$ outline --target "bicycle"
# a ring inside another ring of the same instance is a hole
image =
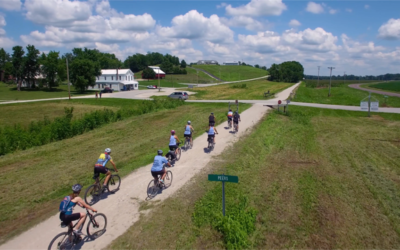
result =
[[[156,182],[154,179],[154,178],[151,180],[147,188],[147,195],[149,199],[151,199],[155,197],[158,193],[160,190],[165,189],[171,186],[173,178],[172,172],[168,170],[165,177],[164,182],[165,183],[161,182],[161,179],[162,175],[158,175],[158,178]],[[165,163],[164,166],[165,168]]]
[[[184,147],[186,152],[189,148],[191,149],[193,146],[193,141],[190,140],[192,139],[188,136],[186,136],[185,139],[185,145]]]
[[[104,193],[105,189],[103,189],[102,184],[104,179],[106,175],[104,175],[100,180],[99,177],[99,172],[92,177],[96,180],[95,183],[87,188],[84,199],[87,204],[92,205],[99,201],[100,200],[100,196]],[[116,192],[119,188],[121,183],[121,179],[119,175],[117,174],[112,174],[107,184],[107,190],[112,193]],[[112,169],[107,169],[110,171],[115,171]]]
[[[61,228],[68,227],[68,231],[56,235],[50,243],[48,247],[49,250],[54,249],[73,249],[75,245],[79,244],[83,239],[72,230],[78,224],[79,220],[72,227],[72,222],[68,225],[64,224],[64,222],[61,222]],[[87,219],[89,216],[89,222],[87,226],[87,236],[91,238],[91,239],[95,239],[103,235],[106,230],[107,223],[107,219],[105,215],[99,212],[95,215],[91,214],[87,208],[86,213],[85,221],[79,229],[81,231]]]
[[[230,130],[232,127],[232,119],[229,119],[228,117],[228,126]]]
[[[177,143],[177,148],[176,150],[177,154],[176,152],[176,157],[175,161],[179,161],[179,160],[181,156],[181,148],[179,147],[180,143]],[[168,157],[168,160],[171,164],[172,160],[170,154]],[[175,153],[175,150],[171,151]]]
[[[238,132],[238,123],[234,123],[234,131],[235,133]]]
[[[214,140],[214,138],[208,137],[207,142],[208,140],[208,147],[209,151],[212,151],[213,150],[215,145]]]

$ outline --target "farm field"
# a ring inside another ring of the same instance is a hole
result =
[[[294,84],[288,83],[272,82],[265,80],[256,80],[242,83],[238,83],[224,84],[207,87],[188,89],[189,90],[197,93],[197,94],[189,96],[189,100],[231,100],[235,99],[242,100],[256,100],[269,99],[274,97],[273,93],[274,94],[279,92],[293,85]],[[272,95],[267,98],[264,97],[264,92],[267,92],[269,90]]]
[[[343,105],[359,106],[362,99],[366,98],[368,96],[368,92],[351,88],[347,85],[339,84],[332,84],[331,92],[331,96],[329,98],[328,95],[329,90],[328,87],[306,87],[308,82],[303,82],[297,90],[296,95],[293,101],[300,102]],[[372,93],[373,97],[379,100],[380,107],[400,107],[400,98],[394,97],[388,97],[386,105],[384,95]]]
[[[268,75],[268,71],[254,67],[246,66],[237,65],[239,66],[208,65],[194,65],[191,67],[202,69],[225,81],[234,81],[250,79],[261,77]]]
[[[170,110],[163,110],[147,114],[132,117],[100,127],[81,135],[48,144],[31,148],[23,151],[17,151],[0,157],[0,187],[3,191],[0,195],[1,204],[0,211],[3,215],[0,221],[0,242],[4,242],[8,238],[19,233],[51,215],[56,213],[61,197],[70,192],[71,183],[80,183],[84,185],[84,190],[92,181],[93,165],[106,146],[110,147],[120,175],[124,176],[130,173],[135,169],[148,164],[152,161],[158,148],[166,150],[168,145],[167,137],[172,129],[179,131],[186,124],[187,120],[191,120],[194,128],[199,132],[194,134],[195,138],[201,134],[201,129],[206,127],[210,110],[214,111],[218,122],[225,122],[226,104],[188,104]],[[114,99],[109,106],[118,107],[118,99]],[[85,105],[93,104],[98,100],[90,99]],[[241,110],[247,109],[251,105],[241,104]],[[83,106],[86,100],[79,100]],[[12,223],[17,220],[20,223]]]
[[[387,91],[389,92],[400,93],[400,81],[391,81],[389,82],[384,82],[373,84],[362,85],[362,87],[364,87],[381,90]]]
[[[346,86],[350,84],[360,84],[358,83],[366,84],[370,84],[375,83],[380,81],[376,80],[361,80],[363,81],[355,80],[346,80],[344,83],[343,80],[332,80],[331,85],[332,87],[336,87],[344,85]],[[318,84],[318,80],[312,79],[307,79],[303,81],[307,87],[316,88],[320,88],[329,87],[329,84],[330,80],[319,80],[319,82]]]
[[[161,206],[158,202],[145,202],[142,206],[143,216],[129,230],[107,247],[113,249],[201,249],[285,249],[290,248],[305,249],[396,249],[400,243],[400,185],[400,172],[396,159],[400,158],[400,114],[375,114],[370,118],[365,117],[365,113],[301,107],[293,106],[288,116],[273,112],[263,119],[247,137],[241,140],[218,157],[208,167],[182,188],[178,194],[164,201]],[[221,183],[207,181],[207,175],[212,173],[239,176],[239,184],[225,183],[226,201],[226,218],[222,217],[221,192]],[[148,240],[160,237],[164,240]]]
[[[23,100],[44,99],[51,98],[68,97],[68,86],[61,84],[60,86],[53,88],[51,92],[47,89],[32,89],[24,88],[23,87],[21,91],[17,91],[16,84],[10,85],[0,82],[0,102],[4,101]],[[88,90],[88,91],[82,94],[75,91],[75,89],[71,85],[71,96],[90,95],[94,95],[95,91]]]

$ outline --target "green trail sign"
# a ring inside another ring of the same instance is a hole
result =
[[[208,180],[211,181],[218,181],[229,182],[238,183],[238,176],[221,175],[208,175]]]
[[[210,175],[212,174],[208,175],[208,180],[211,181],[221,181],[222,183],[222,208],[223,216],[225,216],[225,182],[239,183],[238,182],[238,176],[232,176],[221,174],[223,175]]]

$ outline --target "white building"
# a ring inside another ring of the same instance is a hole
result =
[[[223,65],[239,65],[239,63],[235,61],[236,62],[224,62]]]
[[[96,78],[96,85],[92,88],[94,89],[101,90],[107,87],[108,87],[115,90],[114,91],[136,90],[140,87],[138,87],[138,82],[134,80],[134,73],[129,69],[104,69],[106,70],[101,70],[101,76],[97,77]]]
[[[218,65],[218,62],[215,60],[200,60],[196,63],[199,65],[205,64],[210,65]]]

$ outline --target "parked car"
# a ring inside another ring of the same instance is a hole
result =
[[[108,88],[110,87],[105,87],[102,91],[101,89],[101,93],[113,93],[114,89]]]
[[[170,98],[177,99],[187,100],[188,98],[188,94],[185,92],[175,92],[171,93],[168,97]]]
[[[150,89],[157,89],[157,86],[155,85],[148,85],[147,88]]]

